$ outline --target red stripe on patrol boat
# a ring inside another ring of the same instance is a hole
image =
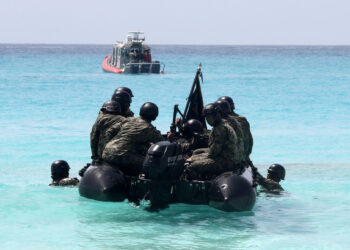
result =
[[[108,63],[108,59],[112,56],[106,56],[103,62],[103,65],[102,66],[104,71],[114,73],[122,73],[123,71],[122,69],[115,67],[109,66]]]

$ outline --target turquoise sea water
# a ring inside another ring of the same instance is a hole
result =
[[[281,248],[346,249],[350,247],[349,233],[350,202],[350,47],[186,46],[153,46],[153,58],[166,63],[165,75],[120,75],[103,73],[101,67],[104,56],[110,54],[111,46],[43,45],[0,45],[0,223],[0,249],[43,249],[78,248],[86,249],[131,248],[227,249],[242,248],[277,249]],[[227,213],[205,206],[196,206],[177,204],[159,213],[150,213],[143,210],[144,206],[134,207],[127,203],[107,203],[90,200],[80,197],[76,188],[56,188],[48,187],[50,180],[50,164],[57,159],[66,159],[71,166],[71,176],[77,176],[77,172],[90,159],[89,136],[91,127],[103,102],[109,99],[114,89],[120,86],[128,86],[134,91],[134,97],[131,109],[137,113],[142,102],[151,101],[157,103],[161,114],[154,124],[164,133],[168,131],[172,116],[172,106],[177,102],[183,111],[198,62],[203,62],[204,85],[202,86],[205,103],[211,102],[223,95],[232,96],[235,101],[237,112],[247,117],[250,122],[254,140],[254,147],[251,157],[264,175],[269,164],[277,162],[285,165],[287,172],[286,180],[282,183],[287,191],[280,195],[259,194],[254,208],[251,212],[239,213]]]

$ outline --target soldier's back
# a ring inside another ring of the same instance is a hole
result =
[[[213,128],[210,134],[209,141],[209,157],[221,162],[229,162],[233,164],[238,163],[237,156],[237,150],[238,152],[237,143],[237,136],[235,132],[231,126],[227,122],[223,120],[222,122]]]
[[[239,161],[244,161],[246,157],[245,158],[246,151],[245,146],[245,142],[243,130],[241,124],[231,116],[228,116],[223,119],[232,127],[232,128],[236,134],[237,138],[236,142],[237,144],[237,157],[241,160]]]
[[[246,117],[242,116],[238,114],[234,113],[235,114],[230,114],[229,116],[240,124],[243,133],[244,143],[244,150],[246,158],[249,156],[252,151],[253,143],[253,138],[250,129],[250,125]]]
[[[157,142],[163,139],[159,131],[151,124],[140,117],[131,117],[124,121],[121,126],[120,130],[117,137],[114,142],[113,142],[117,149],[118,155],[121,155],[129,151],[144,153],[145,154],[149,146],[149,142]]]
[[[120,115],[106,115],[102,121],[101,120],[100,132],[100,136],[98,144],[98,155],[101,159],[103,151],[108,142],[112,140],[112,138],[116,136],[118,133],[121,127],[121,125],[126,118]]]
[[[119,128],[119,124],[125,119],[123,116],[119,115],[100,112],[91,132],[90,137],[91,148],[93,152],[93,156],[95,153],[100,158],[102,157],[102,153],[106,145],[112,138],[116,133],[117,128]]]

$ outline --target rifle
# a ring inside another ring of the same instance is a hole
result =
[[[173,118],[172,123],[170,127],[170,131],[173,133],[176,133],[176,116],[178,112],[182,117],[183,118],[184,116],[183,115],[179,109],[179,107],[178,109],[179,104],[175,104],[174,107],[173,114]]]
[[[197,80],[197,78],[199,82],[198,76],[199,77],[202,79],[203,82],[203,78],[202,74],[201,69],[202,64],[200,63],[197,69],[196,73],[191,89],[189,97],[188,96],[186,106],[185,108],[183,117],[186,117],[187,115],[190,104],[191,98],[192,100],[193,91],[196,85]]]

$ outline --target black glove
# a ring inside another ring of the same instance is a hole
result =
[[[88,163],[87,162],[86,166],[83,167],[79,172],[79,176],[83,177],[85,172],[90,166],[92,164]]]

